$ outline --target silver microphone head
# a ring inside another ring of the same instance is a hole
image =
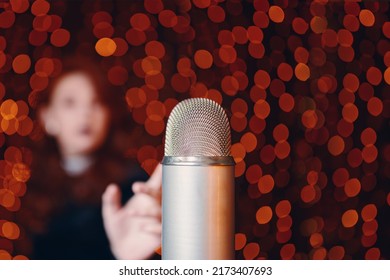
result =
[[[177,104],[172,111],[168,119],[166,131],[165,146],[164,156],[171,157],[194,157],[198,156],[215,157],[219,157],[230,156],[231,140],[230,125],[226,114],[224,110],[219,104],[212,100],[204,98],[191,98],[183,101]]]

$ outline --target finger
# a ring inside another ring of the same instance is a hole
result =
[[[121,207],[121,194],[118,186],[114,184],[110,184],[106,189],[102,197],[102,211],[103,219],[105,220],[109,220]]]
[[[143,231],[146,232],[154,234],[161,234],[162,232],[162,224],[160,223],[151,223],[144,225],[142,228]]]
[[[162,165],[158,164],[156,168],[150,178],[145,182],[137,182],[133,183],[132,188],[133,192],[136,193],[144,193],[149,195],[159,200],[161,199],[161,195],[162,173]]]
[[[147,183],[147,185],[155,190],[161,189],[160,188],[162,183],[162,164],[159,163],[156,167],[151,176],[146,183]]]
[[[159,207],[149,207],[151,208],[143,209],[133,209],[133,208],[126,210],[126,215],[128,216],[139,217],[143,217],[148,218],[146,217],[161,219],[161,208]]]
[[[134,182],[132,186],[132,191],[135,193],[144,192],[144,188],[145,189],[148,187],[143,185],[147,184],[144,182]]]
[[[143,191],[145,191],[145,188],[150,188],[159,189],[161,185],[162,181],[162,165],[160,164],[158,164],[152,174],[146,182],[134,182],[132,188],[134,192]]]
[[[124,214],[129,217],[134,217],[141,216],[138,210],[139,209],[135,209],[130,207],[125,206],[123,209],[125,210]]]
[[[157,199],[159,199],[161,196],[161,189],[156,189],[148,184],[149,183],[141,182],[135,182],[132,187],[133,192],[136,193],[143,193],[151,196]]]

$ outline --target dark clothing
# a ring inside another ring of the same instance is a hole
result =
[[[35,236],[33,243],[34,250],[31,259],[114,259],[109,248],[109,244],[103,226],[100,206],[86,206],[76,205],[69,203],[62,213],[54,217],[49,225],[46,233]]]
[[[33,250],[30,259],[76,259],[107,260],[114,259],[109,247],[109,243],[103,226],[101,196],[109,182],[114,182],[119,183],[122,193],[122,203],[125,203],[133,194],[131,188],[132,184],[136,181],[146,181],[148,177],[147,173],[133,163],[124,168],[126,175],[122,176],[121,182],[111,180],[109,175],[99,174],[99,170],[104,173],[110,172],[110,168],[106,169],[100,169],[94,166],[85,174],[75,177],[71,177],[63,173],[59,178],[56,188],[61,188],[67,192],[54,193],[50,200],[51,204],[59,203],[50,209],[49,215],[43,215],[43,219],[45,220],[43,230],[37,233],[28,233],[32,239]],[[36,184],[41,180],[37,180],[30,188],[34,195],[34,187],[39,188]],[[97,190],[93,194],[89,192],[95,187]],[[51,193],[42,194],[42,189],[39,193],[46,196]],[[46,184],[55,184],[47,180]],[[39,205],[34,204],[35,207],[39,209]],[[153,258],[159,258],[156,254]],[[96,199],[88,199],[91,197]]]

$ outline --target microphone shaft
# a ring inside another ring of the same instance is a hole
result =
[[[163,165],[162,224],[163,224],[162,243],[162,259],[178,260],[183,259],[234,259],[234,234],[235,230],[234,219],[234,200],[234,165],[195,166],[177,165]]]

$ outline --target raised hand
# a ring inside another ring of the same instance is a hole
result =
[[[104,225],[106,232],[110,242],[111,249],[115,257],[119,259],[146,259],[150,257],[161,244],[161,203],[160,205],[161,193],[162,169],[159,165],[147,182],[137,182],[133,184],[133,190],[135,194],[122,208],[120,203],[121,195],[118,186],[112,184],[108,186],[103,196],[103,206],[102,210]]]
[[[132,187],[133,192],[136,193],[143,193],[147,194],[152,197],[161,204],[162,184],[162,165],[158,164],[155,169],[148,181],[144,182],[135,182]]]

